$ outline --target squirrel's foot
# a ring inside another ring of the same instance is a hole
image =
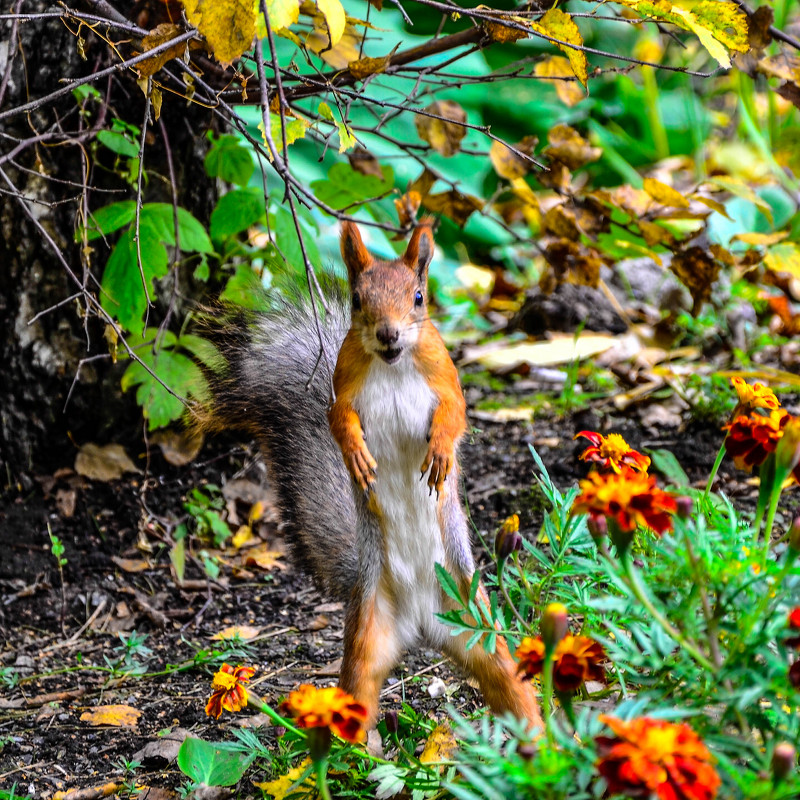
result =
[[[365,444],[362,444],[360,448],[355,448],[343,454],[346,467],[354,479],[363,491],[367,491],[375,480],[375,475],[377,467],[377,463],[371,455]]]
[[[442,492],[446,478],[453,464],[454,456],[452,447],[443,446],[434,437],[431,442],[425,459],[420,469],[423,477],[430,470],[427,483],[432,494],[434,488],[438,496]]]

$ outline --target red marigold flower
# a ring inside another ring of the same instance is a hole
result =
[[[603,517],[613,519],[622,532],[632,532],[639,524],[651,528],[660,535],[672,528],[672,517],[677,511],[676,499],[656,486],[656,477],[626,468],[618,473],[604,473],[593,472],[580,482],[581,493],[573,504],[572,513],[586,513],[596,521]]]
[[[737,393],[739,401],[737,408],[738,411],[749,410],[760,408],[774,410],[780,408],[780,403],[772,390],[760,383],[756,383],[752,385],[748,384],[740,377],[732,377],[731,382]]]
[[[364,728],[367,718],[367,709],[349,694],[337,687],[318,689],[310,684],[303,684],[295,691],[291,692],[288,698],[280,706],[281,713],[294,719],[300,728],[327,728],[347,741],[356,742],[364,738]]]
[[[754,414],[736,417],[733,422],[722,427],[729,432],[725,444],[726,451],[731,455],[737,468],[751,471],[753,467],[759,467],[775,449],[783,434],[783,429],[790,419],[790,414],[778,408],[768,415]]]
[[[787,646],[795,648],[800,648],[800,607],[796,607],[788,613],[787,623],[789,630],[793,632],[793,636],[787,638],[785,642]]]
[[[247,704],[248,692],[242,684],[249,681],[255,673],[255,668],[243,666],[233,667],[225,663],[215,675],[212,681],[213,692],[209,699],[205,709],[207,714],[216,718],[221,716],[223,709],[233,712],[238,711]]]
[[[553,657],[553,684],[558,691],[572,692],[578,689],[587,680],[604,680],[603,662],[607,659],[601,644],[586,636],[568,634],[556,645]],[[517,649],[518,671],[529,679],[542,672],[544,667],[545,646],[541,637],[532,638],[526,637]]]
[[[622,436],[618,434],[611,434],[604,436],[596,432],[586,431],[580,431],[574,438],[585,437],[593,444],[585,450],[579,457],[581,460],[598,463],[602,466],[611,469],[615,472],[620,472],[623,467],[628,467],[637,471],[646,472],[651,462],[650,458],[630,448]]]
[[[710,753],[696,733],[686,723],[677,724],[645,717],[626,722],[607,715],[602,715],[598,718],[611,728],[615,736],[601,736],[596,738],[599,757],[596,766],[607,783],[606,795],[620,795],[637,798],[654,796],[662,800],[714,800],[721,782],[713,766]]]

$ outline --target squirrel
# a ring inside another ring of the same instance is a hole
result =
[[[458,445],[467,428],[466,406],[456,369],[442,339],[427,314],[427,273],[435,248],[429,221],[417,225],[401,258],[386,261],[369,253],[354,222],[343,222],[340,248],[349,279],[349,297],[340,289],[325,289],[327,311],[318,320],[308,301],[288,301],[237,330],[222,346],[222,368],[212,375],[211,396],[201,410],[199,426],[207,432],[241,428],[257,437],[277,492],[286,538],[296,562],[312,575],[321,591],[346,602],[343,658],[339,685],[367,708],[369,727],[377,722],[381,686],[406,649],[420,641],[443,652],[475,678],[493,713],[510,712],[534,726],[542,725],[532,685],[517,675],[516,665],[502,636],[491,654],[479,644],[466,650],[467,633],[456,636],[434,615],[454,607],[438,583],[434,565],[438,562],[454,577],[464,598],[468,596],[475,569],[465,513],[459,495]],[[335,399],[330,403],[330,381],[319,364],[325,352],[338,354],[332,378]],[[489,608],[483,586],[477,599]]]

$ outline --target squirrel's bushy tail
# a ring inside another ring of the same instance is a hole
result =
[[[349,477],[339,449],[329,430],[327,415],[330,391],[330,374],[343,339],[349,327],[349,302],[340,289],[326,286],[326,301],[330,310],[321,320],[322,334],[330,366],[320,356],[319,335],[310,302],[306,297],[284,301],[272,310],[255,313],[223,325],[222,334],[217,340],[223,362],[209,375],[210,393],[196,414],[197,426],[208,433],[239,428],[257,437],[267,463],[269,478],[275,485],[286,537],[296,563],[312,575],[319,588],[330,595],[345,600],[357,577],[356,515]]]

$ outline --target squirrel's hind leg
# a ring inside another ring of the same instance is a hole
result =
[[[339,685],[367,708],[368,715],[367,728],[374,727],[378,719],[380,690],[389,673],[399,660],[401,648],[395,628],[394,613],[392,605],[375,590],[368,594],[357,585],[350,600],[345,622],[344,641],[344,651]]]

